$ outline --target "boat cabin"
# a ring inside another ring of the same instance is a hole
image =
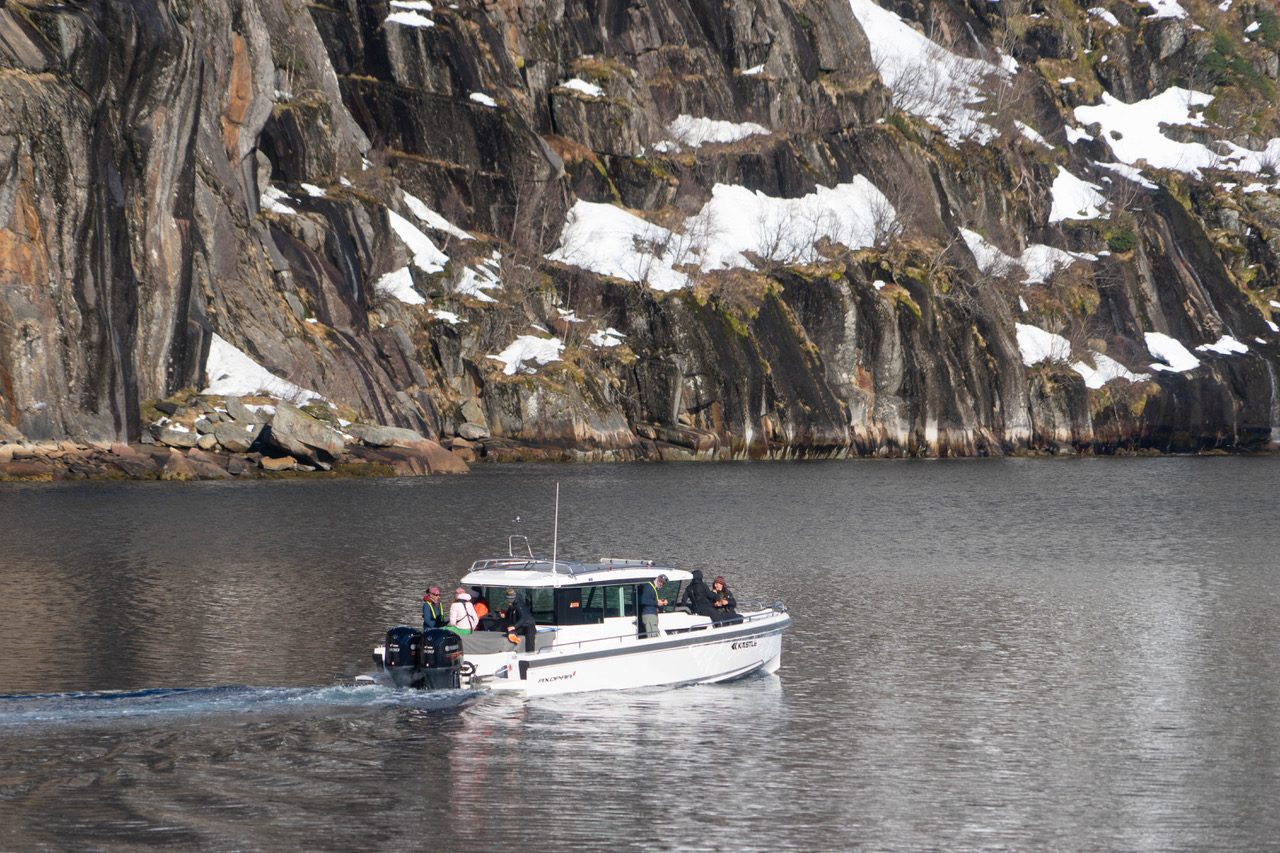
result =
[[[494,612],[506,608],[506,591],[512,588],[526,603],[540,628],[549,627],[559,629],[574,627],[574,640],[635,633],[640,589],[660,575],[667,575],[667,582],[659,595],[673,604],[677,601],[684,583],[693,577],[689,571],[656,565],[651,561],[604,558],[596,563],[517,557],[502,557],[476,561],[461,579],[462,585],[472,589],[478,588],[483,599]],[[599,626],[598,630],[580,630],[589,626]]]

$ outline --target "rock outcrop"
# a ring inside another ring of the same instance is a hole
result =
[[[238,398],[215,399],[192,397],[180,403],[161,400],[153,410],[166,412],[142,433],[140,444],[14,441],[0,444],[0,480],[151,479],[176,480],[251,478],[287,473],[325,472],[349,476],[391,475],[418,476],[466,472],[474,454],[464,445],[455,452],[412,430],[357,423],[328,423],[284,402],[246,405]]]
[[[917,0],[882,8],[866,0],[663,0],[642,4],[475,3],[138,0],[73,4],[0,0],[0,440],[9,476],[52,476],[101,464],[129,476],[195,477],[362,464],[414,474],[465,467],[467,459],[717,458],[1137,450],[1270,450],[1280,438],[1280,119],[1276,107],[1280,23],[1270,3],[1008,2],[964,4]],[[276,405],[271,422],[232,399],[261,393]],[[1108,98],[1132,104],[1122,126]],[[157,406],[179,395],[183,418]],[[1160,106],[1149,128],[1132,123]]]

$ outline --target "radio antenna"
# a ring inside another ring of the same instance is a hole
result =
[[[557,576],[557,557],[558,535],[558,512],[560,485],[557,481],[555,495],[555,508],[553,526],[553,556],[552,560],[553,576]],[[557,578],[557,587],[558,585],[558,576]]]

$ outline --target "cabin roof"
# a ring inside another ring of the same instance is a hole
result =
[[[649,560],[603,558],[595,562],[556,560],[534,557],[504,557],[478,559],[461,579],[461,584],[479,586],[503,586],[522,588],[649,581],[663,573],[674,583],[692,578],[690,571],[659,565]]]

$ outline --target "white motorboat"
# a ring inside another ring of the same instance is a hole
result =
[[[713,619],[676,606],[691,572],[642,560],[605,558],[591,563],[513,555],[509,542],[508,556],[477,560],[460,580],[463,587],[477,591],[494,612],[504,607],[509,589],[522,599],[538,624],[532,652],[522,639],[516,646],[505,631],[478,631],[461,635],[441,628],[423,633],[405,626],[388,631],[386,643],[374,649],[374,660],[397,684],[421,687],[481,687],[533,696],[585,691],[725,682],[757,672],[774,673],[780,667],[782,634],[792,623],[783,604],[741,609],[737,614]],[[642,589],[661,576],[667,579],[659,595],[670,602],[658,615],[658,635],[644,637],[637,609]]]

